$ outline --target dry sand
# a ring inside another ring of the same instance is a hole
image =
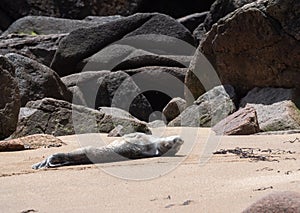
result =
[[[214,137],[210,129],[176,128],[169,128],[162,130],[154,130],[155,134],[171,135],[180,134],[186,142],[177,157],[166,157],[118,162],[99,165],[90,165],[72,166],[55,169],[32,170],[31,165],[42,160],[46,156],[58,152],[65,152],[80,147],[80,144],[92,144],[99,143],[99,138],[108,144],[115,138],[108,138],[102,134],[93,134],[77,136],[59,137],[68,145],[57,148],[43,148],[18,152],[0,153],[0,208],[1,212],[19,212],[33,210],[40,212],[175,212],[240,212],[259,198],[271,192],[287,190],[300,192],[300,142],[288,142],[300,137],[300,135],[264,136],[258,136]],[[257,161],[247,158],[243,159],[234,154],[224,154],[211,156],[202,154],[207,144],[211,150],[232,149],[236,147],[245,148],[259,148],[258,154],[265,156],[274,156],[268,161]],[[146,177],[150,180],[140,180]]]

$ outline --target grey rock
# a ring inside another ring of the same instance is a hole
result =
[[[269,194],[258,200],[242,212],[243,213],[250,213],[255,212],[260,213],[264,212],[281,213],[281,212],[294,213],[300,212],[300,194],[296,192],[288,191],[284,191],[282,192],[274,192]]]
[[[255,87],[275,87],[290,88],[299,87],[300,77],[299,73],[300,67],[300,44],[297,32],[299,28],[299,16],[295,15],[300,13],[300,2],[293,0],[282,1],[276,0],[269,0],[265,1],[258,1],[244,6],[236,10],[217,22],[207,34],[205,39],[201,40],[200,50],[209,60],[215,68],[223,84],[232,84],[240,94],[243,95]]]
[[[121,137],[125,135],[124,128],[123,126],[119,125],[117,126],[112,130],[108,133],[108,137]],[[132,131],[131,133],[133,133]]]
[[[81,19],[87,16],[91,15],[98,16],[98,15],[103,16],[119,14],[122,15],[130,15],[136,12],[138,8],[142,2],[141,0],[116,0],[106,1],[74,0],[70,0],[62,2],[58,2],[50,0],[43,0],[45,1],[37,0],[18,0],[12,1],[8,0],[4,0],[1,2],[0,9],[1,18],[0,27],[2,29],[6,29],[11,23],[17,19],[27,15],[39,15],[55,17],[61,17],[71,19]]]
[[[132,78],[127,74],[121,71],[113,72],[105,76],[98,79],[99,87],[96,98],[95,104],[95,108],[105,106],[110,107],[110,106],[119,108],[125,110],[129,112],[135,117],[144,121],[148,121],[149,116],[152,112],[152,108],[151,105],[145,97],[141,92],[140,88],[136,84]]]
[[[67,76],[61,78],[62,82],[68,87],[73,94],[73,101],[72,103],[79,105],[81,105],[95,109],[95,103],[97,95],[98,90],[101,83],[101,82],[98,81],[99,79],[110,74],[110,71],[92,71],[90,72],[83,72]]]
[[[179,116],[181,112],[183,112],[186,107],[186,101],[183,99],[179,97],[176,97],[171,100],[162,111],[168,122],[172,121],[174,119],[178,116]]]
[[[262,131],[280,131],[289,130],[300,129],[300,112],[298,107],[300,103],[299,98],[299,91],[293,89],[273,88],[254,88],[241,100],[240,107],[250,106],[256,109],[259,125]]]
[[[25,106],[31,109],[35,109],[34,113],[21,119],[18,124],[17,130],[13,135],[14,138],[35,134],[50,134],[56,136],[90,133],[109,133],[116,125],[123,125],[126,131],[149,132],[149,130],[146,123],[140,121],[129,115],[127,116],[126,112],[122,113],[121,114],[120,109],[115,109],[111,108],[99,111],[77,105],[73,105],[67,102],[50,98],[44,98],[46,99],[30,102]]]
[[[196,13],[177,19],[178,22],[182,24],[188,29],[192,32],[202,23],[203,23],[205,19],[209,12],[205,11],[207,12],[197,13]]]
[[[48,97],[69,101],[71,101],[72,97],[71,93],[63,83],[55,72],[49,68],[35,61],[23,56],[13,53],[5,55],[15,66],[15,75],[18,82],[20,92],[21,102],[21,106],[25,106],[27,102],[35,100],[42,99]]]
[[[260,130],[259,126],[255,109],[253,107],[249,107],[247,108],[243,108],[232,114],[227,117],[215,125],[212,129],[217,135],[249,135],[254,134],[259,132]]]
[[[121,39],[127,39],[129,43],[126,45],[131,45],[130,42],[136,43],[136,39],[129,39],[135,36],[143,36],[150,40],[153,38],[159,47],[163,43],[171,43],[163,40],[158,42],[156,36],[154,39],[152,34],[160,35],[160,37],[168,36],[180,39],[191,44],[194,44],[194,39],[188,30],[169,16],[153,13],[155,14],[138,14],[128,17],[116,20],[116,21],[95,27],[80,29],[72,32],[61,42],[53,60],[51,67],[62,76],[64,76],[78,72],[78,66],[80,67],[83,60],[92,56],[107,46]],[[174,42],[173,46],[177,44]]]
[[[45,65],[50,66],[52,60],[58,47],[59,41],[67,35],[65,34],[43,35],[30,36],[32,35],[20,35],[12,34],[14,35],[2,36],[0,38],[0,54],[16,53],[28,57]]]
[[[77,29],[91,27],[107,23],[111,20],[112,21],[116,19],[94,19],[89,21],[81,20],[77,20],[58,18],[42,16],[27,16],[22,18],[21,18],[14,22],[3,34],[5,36],[12,33],[21,34],[30,34],[28,35],[35,34],[39,35],[56,34],[62,34],[69,33]]]
[[[211,127],[218,123],[229,115],[236,111],[235,101],[236,99],[236,95],[233,87],[229,85],[221,86],[216,87],[199,97],[194,103],[194,104],[188,107],[176,118],[169,123],[168,126],[179,126],[200,127]]]
[[[0,140],[4,139],[10,136],[15,130],[17,126],[18,118],[20,107],[20,98],[18,84],[14,77],[15,73],[15,69],[12,63],[5,57],[0,55],[0,91],[1,89],[0,98]]]
[[[145,50],[136,48],[132,46],[123,44],[112,44],[98,52],[92,56],[84,60],[77,68],[80,70],[88,71],[111,70],[115,71],[120,70],[135,69],[147,66],[155,66],[178,67],[188,67],[193,56],[181,55],[163,55],[159,53],[152,50],[154,52],[148,52],[150,51],[145,45]]]
[[[162,120],[155,120],[153,121],[148,123],[148,127],[151,128],[157,128],[166,127],[166,123]]]

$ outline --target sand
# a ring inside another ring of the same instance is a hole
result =
[[[300,192],[300,142],[293,139],[300,138],[300,134],[289,135],[259,136],[239,136],[215,137],[210,129],[181,128],[153,129],[154,134],[161,135],[169,135],[180,134],[186,142],[176,157],[165,157],[126,161],[96,165],[89,165],[71,166],[54,169],[32,170],[31,165],[40,161],[46,156],[59,152],[67,152],[84,145],[100,145],[111,142],[115,138],[107,138],[105,134],[93,134],[59,137],[68,145],[60,147],[14,152],[0,153],[0,206],[1,212],[133,212],[240,212],[261,197],[271,192],[288,190]],[[207,153],[222,149],[233,149],[237,147],[244,148],[254,148],[254,155],[267,157],[265,161],[246,158],[241,158],[235,154],[202,154],[205,149]]]

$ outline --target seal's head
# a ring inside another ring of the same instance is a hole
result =
[[[184,142],[180,137],[181,136],[170,136],[165,138],[160,145],[159,149],[162,155],[173,156],[180,150],[181,146]]]

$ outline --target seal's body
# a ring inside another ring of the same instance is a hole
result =
[[[183,144],[183,140],[178,136],[162,137],[162,138],[144,134],[145,133],[133,133],[124,136],[120,139],[113,142],[109,145],[97,148],[95,147],[87,147],[79,149],[69,153],[60,153],[52,155],[43,161],[32,166],[33,169],[56,167],[68,165],[76,165],[92,163],[102,163],[109,162],[120,161],[128,159],[136,159],[152,157],[156,157],[164,155],[171,156],[175,155],[179,150],[182,144]]]

